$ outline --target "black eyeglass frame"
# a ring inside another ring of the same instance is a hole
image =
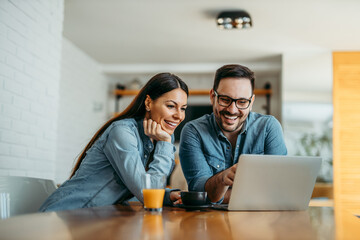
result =
[[[235,106],[240,110],[244,110],[248,109],[251,103],[251,98],[252,100],[253,95],[251,95],[250,99],[244,98],[234,99],[226,95],[219,95],[216,90],[213,90],[218,100],[217,101],[220,106],[227,107],[231,106],[232,103],[235,102]],[[229,98],[231,101],[228,105],[224,105],[220,104],[220,100],[218,99],[221,97]],[[247,107],[243,108],[244,107],[238,107],[237,105],[237,101],[239,100],[244,100],[248,101],[248,103]]]

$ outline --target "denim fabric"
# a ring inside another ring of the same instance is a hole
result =
[[[143,119],[124,119],[113,123],[109,126],[91,148],[86,152],[86,156],[83,160],[79,168],[73,177],[65,182],[44,202],[39,211],[53,211],[109,205],[117,203],[123,203],[134,196],[142,202],[143,200],[141,191],[142,189],[141,176],[145,171],[145,167],[154,146],[149,137],[144,134],[143,123]],[[174,156],[175,148],[173,144],[168,142],[160,141],[156,143],[152,162],[150,163],[148,173],[159,173],[169,175],[174,167]],[[164,204],[171,204],[169,197],[170,190],[167,188]]]
[[[286,155],[287,151],[283,137],[282,129],[280,124],[273,116],[250,112],[237,138],[236,146],[233,151],[230,143],[217,124],[215,120],[214,114],[209,115],[205,115],[195,120],[188,122],[184,127],[181,133],[180,144],[180,149],[179,153],[182,169],[188,184],[189,190],[194,191],[205,191],[205,184],[208,179],[214,175],[228,168],[237,162],[240,154],[257,154]]]

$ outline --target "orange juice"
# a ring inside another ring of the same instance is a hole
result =
[[[153,208],[157,209],[158,208],[162,208],[163,204],[164,195],[165,193],[165,189],[142,189],[144,201],[144,207],[148,209],[152,209]]]

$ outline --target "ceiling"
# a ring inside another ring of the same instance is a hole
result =
[[[289,52],[360,50],[360,0],[253,0],[249,1],[237,0],[120,0],[65,0],[64,36],[101,64],[105,66],[161,64],[187,65],[196,64],[238,63],[251,62],[256,63],[277,61],[282,54]],[[245,9],[251,16],[253,20],[253,28],[242,30],[222,30],[217,28],[215,18],[221,10],[236,10]]]

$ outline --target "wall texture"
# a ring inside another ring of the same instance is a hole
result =
[[[64,38],[63,40],[60,89],[58,120],[58,134],[56,162],[56,175],[55,182],[60,183],[68,178],[76,158],[100,126],[105,122],[106,118],[105,103],[108,96],[107,83],[105,77],[101,72],[100,65],[79,49],[71,42]]]
[[[55,166],[57,131],[58,107],[62,35],[63,13],[64,4],[62,0],[16,1],[0,0],[0,7],[0,175],[16,175],[49,178],[54,178],[55,172]]]

